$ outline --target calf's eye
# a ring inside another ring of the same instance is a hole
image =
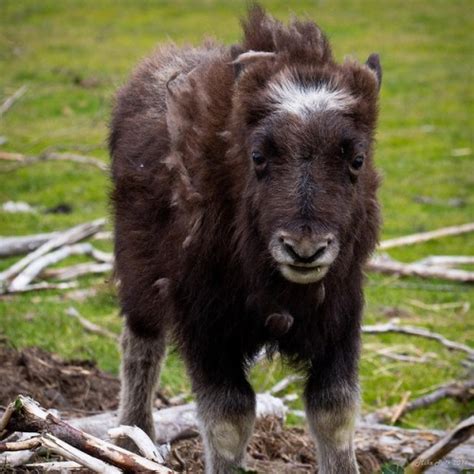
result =
[[[264,155],[262,153],[255,151],[253,152],[252,153],[252,159],[254,163],[256,166],[260,166],[264,165],[266,160],[265,159]]]
[[[364,161],[365,158],[363,154],[357,154],[352,160],[350,164],[351,170],[355,172],[357,172],[362,168]]]

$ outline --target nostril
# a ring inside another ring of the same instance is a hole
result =
[[[327,248],[329,244],[330,243],[328,243],[321,245],[316,251],[310,258],[313,259],[310,261],[313,261],[320,257],[324,253]]]
[[[296,261],[301,261],[302,257],[296,252],[293,246],[285,242],[284,243],[283,245],[287,253]]]

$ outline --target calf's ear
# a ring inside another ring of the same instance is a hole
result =
[[[260,51],[256,51],[250,50],[245,52],[242,47],[238,45],[233,45],[230,49],[235,78],[238,78],[244,69],[249,65],[255,62],[263,60],[273,60],[276,56],[275,52]]]
[[[375,53],[372,53],[368,58],[365,64],[374,73],[378,83],[378,89],[380,90],[382,79],[382,67],[381,67],[379,54]]]

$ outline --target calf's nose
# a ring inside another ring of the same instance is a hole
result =
[[[281,241],[286,252],[294,261],[296,263],[310,264],[322,257],[332,241],[332,236],[330,235],[298,238],[287,234],[281,236]]]

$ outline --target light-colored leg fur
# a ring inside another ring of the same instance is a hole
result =
[[[239,467],[244,467],[246,448],[254,427],[255,417],[255,399],[253,394],[245,396],[238,392],[226,391],[225,393],[221,392],[219,397],[216,392],[207,397],[203,394],[198,395],[198,413],[205,449],[205,458],[206,474],[234,474]],[[235,407],[240,405],[241,409],[226,413],[228,407]]]
[[[306,407],[307,418],[310,430],[316,442],[318,453],[318,472],[321,474],[354,474],[359,472],[354,451],[353,440],[356,420],[358,412],[358,403],[356,400],[352,405],[340,407],[332,409],[322,408],[319,409],[313,405]]]
[[[154,390],[158,380],[161,365],[165,352],[166,345],[164,335],[156,338],[143,338],[136,335],[125,325],[122,336],[121,392],[120,396],[119,419],[120,424],[135,425],[141,428],[153,439],[155,434],[152,416],[152,409]]]

